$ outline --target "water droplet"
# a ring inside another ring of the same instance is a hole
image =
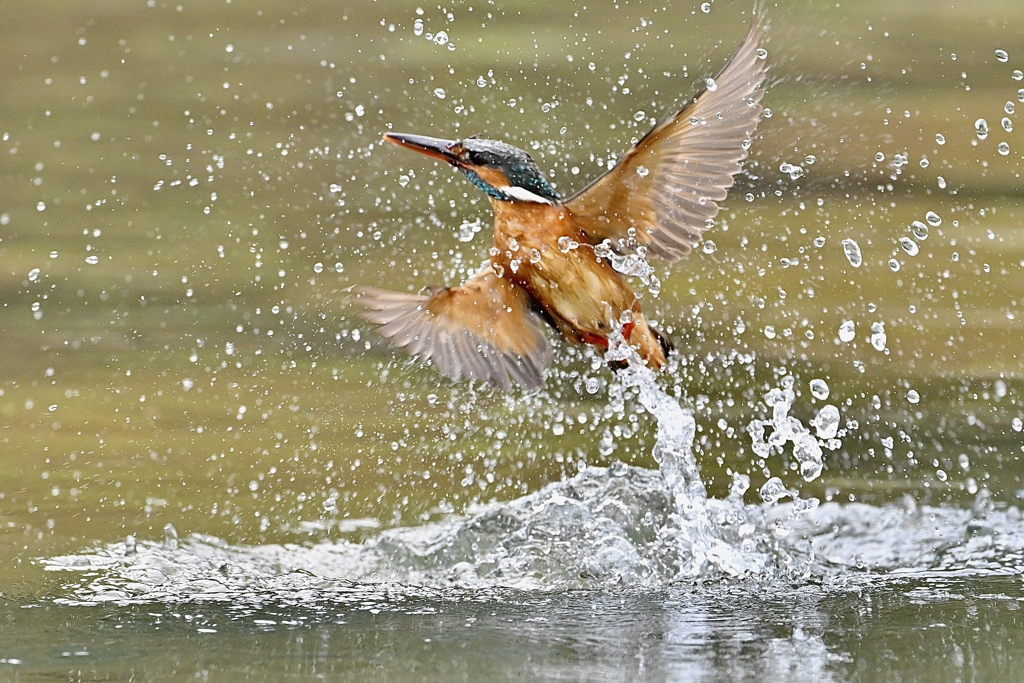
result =
[[[874,158],[878,162],[883,162],[885,159],[885,154],[881,152],[877,152]]]
[[[758,48],[755,53],[758,58],[763,60],[768,57],[768,51],[763,48]]]
[[[810,383],[810,389],[812,394],[816,399],[823,400],[828,398],[830,391],[828,384],[823,379],[813,379]]]
[[[713,92],[717,90],[718,86],[716,82],[713,78],[706,78],[706,86],[708,91]]]
[[[641,110],[634,113],[633,117],[635,121],[640,122],[644,121],[646,118],[646,113],[642,110]]]
[[[909,237],[904,236],[899,239],[901,248],[910,256],[916,256],[919,252],[919,245]]]
[[[1017,432],[1021,432],[1024,431],[1024,420],[1020,417],[1013,417],[1011,425],[1013,430]]]
[[[928,224],[933,227],[937,227],[941,225],[942,221],[941,217],[936,213],[932,211],[928,211],[925,216],[925,219]]]
[[[999,62],[1004,63],[1008,61],[1009,57],[1007,51],[1000,49],[995,50],[995,56]]]
[[[764,329],[764,333],[766,338],[771,339],[775,339],[777,335],[776,331],[774,327],[770,325],[766,325]]]
[[[920,221],[914,221],[911,225],[911,229],[915,238],[920,241],[927,240],[929,233],[929,229],[927,225]]]
[[[844,251],[844,252],[848,260],[853,267],[859,267],[862,265],[863,261],[862,253],[858,244],[855,240],[848,238],[841,241]]]
[[[901,268],[900,262],[897,259],[893,258],[888,261],[889,268],[894,272],[898,272]]]
[[[437,33],[434,37],[434,42],[439,45],[444,45],[448,43],[448,34],[442,30]]]
[[[96,265],[99,261],[99,257],[96,255],[90,255],[85,258],[85,262],[90,265]]]
[[[1019,81],[1024,80],[1024,71],[1018,70],[1013,71],[1012,77],[1015,81]]]
[[[1015,112],[1015,104],[1011,101],[1007,101],[1004,107],[1004,112],[1009,115],[1013,115]]]
[[[887,340],[887,336],[884,329],[884,325],[880,322],[874,322],[871,327],[871,334],[870,341],[872,346],[878,351],[885,351]]]
[[[935,136],[936,143],[940,145],[944,145],[946,141],[945,137],[941,133],[937,133]]]
[[[947,186],[946,180],[942,176],[938,176],[937,179],[937,183],[939,188],[944,190]]]
[[[446,97],[446,91],[442,88],[437,88],[433,91],[434,95],[440,99],[445,99]]]
[[[476,82],[477,86],[482,88],[487,86],[487,80],[486,80],[483,75],[479,76]]]
[[[1000,155],[1006,156],[1010,154],[1010,145],[1006,142],[1000,142],[997,147],[997,150]]]
[[[642,165],[637,167],[636,172],[641,177],[645,177],[650,173],[649,169],[645,166]]]
[[[778,477],[772,477],[762,486],[759,492],[761,498],[765,503],[772,504],[787,496],[793,496],[792,492],[789,491]]]
[[[712,254],[716,252],[717,246],[714,241],[710,240],[704,240],[702,244],[702,251],[707,254]]]
[[[710,13],[711,9],[711,3],[709,2],[705,2],[701,4],[700,8],[702,12],[706,14]]]
[[[1012,132],[1013,128],[1013,124],[1011,119],[1005,116],[1001,121],[1002,128],[1007,132]]]
[[[1024,88],[1018,90],[1018,101],[1024,103]]]
[[[577,248],[578,248],[579,244],[567,236],[563,236],[558,238],[558,246],[560,250],[564,253],[566,253]]]
[[[853,320],[847,320],[841,324],[838,332],[840,340],[843,342],[850,342],[855,338],[856,330],[856,326]]]
[[[822,236],[818,236],[812,241],[815,247],[819,248],[823,247],[826,243],[826,238]]]
[[[808,482],[813,481],[819,477],[823,469],[823,463],[819,460],[809,459],[807,460],[803,460],[800,464],[800,474],[803,479]]]
[[[979,140],[984,140],[988,137],[989,131],[989,127],[987,121],[983,118],[979,118],[975,123],[975,131],[977,136]]]
[[[535,248],[529,249],[528,255],[529,263],[534,264],[541,262],[542,255],[540,251]]]
[[[37,282],[39,278],[40,272],[41,272],[39,268],[34,268],[28,272],[28,280],[31,282]]]
[[[817,437],[823,439],[831,439],[836,437],[840,421],[840,413],[836,406],[830,404],[822,407],[817,416],[812,420],[812,424],[816,429]]]
[[[907,400],[912,404],[918,404],[920,400],[920,394],[916,390],[910,389],[907,394]]]
[[[414,35],[421,36],[424,32],[424,22],[420,19],[415,19],[413,27]]]
[[[585,383],[585,387],[586,391],[590,394],[595,394],[600,388],[601,382],[598,378],[594,377],[589,377]]]
[[[319,262],[318,262],[314,264],[313,269],[315,273],[322,273],[324,269],[324,267],[323,263]]]

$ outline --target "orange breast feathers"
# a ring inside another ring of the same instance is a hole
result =
[[[573,223],[570,215],[562,207],[549,205],[501,202],[494,202],[496,215],[495,234],[495,250],[492,259],[512,281],[526,289],[557,322],[562,330],[571,340],[606,345],[607,337],[622,318],[625,311],[631,311],[635,320],[640,311],[635,293],[608,261],[597,257],[593,246]]]

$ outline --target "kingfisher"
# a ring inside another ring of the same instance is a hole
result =
[[[452,379],[484,380],[508,392],[516,385],[529,389],[541,388],[553,355],[543,327],[548,324],[570,342],[606,349],[617,330],[649,367],[664,368],[671,345],[646,319],[637,295],[620,270],[623,257],[656,257],[672,263],[691,252],[716,215],[746,157],[762,113],[767,54],[761,47],[764,25],[756,18],[742,44],[722,69],[683,109],[659,123],[604,173],[570,197],[561,197],[528,153],[502,141],[472,137],[455,140],[388,132],[383,140],[450,164],[490,198],[494,214],[494,241],[484,265],[459,286],[428,288],[420,293],[397,292],[371,287],[356,290],[362,316],[396,347],[402,347]]]

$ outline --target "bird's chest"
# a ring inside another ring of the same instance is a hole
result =
[[[607,261],[597,257],[592,246],[562,211],[554,206],[512,213],[510,217],[498,215],[492,260],[507,277],[528,291],[552,316],[584,334],[606,336],[625,310],[634,308],[637,299],[633,291]]]

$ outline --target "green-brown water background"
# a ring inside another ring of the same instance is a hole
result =
[[[743,40],[749,18],[747,3],[711,3],[710,10],[648,2],[594,3],[481,2],[438,7],[420,2],[20,2],[8,2],[0,30],[0,454],[0,593],[34,599],[59,587],[32,560],[126,537],[158,538],[165,524],[243,544],[357,538],[369,527],[412,524],[486,500],[509,499],[613,458],[650,466],[651,420],[639,409],[606,416],[606,391],[587,392],[585,379],[612,380],[591,355],[560,347],[549,391],[507,399],[481,387],[451,383],[391,352],[352,312],[350,288],[365,283],[396,288],[454,282],[484,258],[491,216],[485,197],[445,167],[380,144],[381,131],[498,137],[528,149],[564,193],[580,187],[663,115],[680,107]],[[763,121],[749,161],[703,251],[660,273],[664,287],[645,303],[679,347],[681,362],[667,382],[697,416],[697,453],[712,493],[723,494],[734,470],[751,474],[756,488],[769,473],[824,499],[878,502],[909,493],[917,502],[970,501],[981,487],[1010,502],[1021,490],[1024,284],[1020,130],[1007,102],[1024,109],[1024,19],[1015,0],[946,3],[790,2],[769,10],[770,116]],[[825,402],[839,406],[846,431],[819,480],[804,485],[783,457],[758,462],[744,428],[767,412],[760,399],[787,374],[796,378],[797,414],[806,421]],[[857,240],[865,262],[855,269],[843,255],[842,239]],[[910,229],[930,211],[942,219],[922,241]],[[840,343],[837,330],[844,320],[856,321],[856,338]],[[868,341],[875,322],[885,325],[885,352]],[[811,396],[811,379],[827,381],[828,401]],[[900,247],[901,236],[920,246],[913,257]],[[992,131],[981,141],[974,130],[980,117]]]

